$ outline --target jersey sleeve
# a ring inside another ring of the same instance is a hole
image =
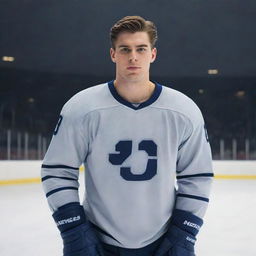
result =
[[[212,162],[212,156],[208,137],[203,118],[199,109],[198,110],[196,116],[193,120],[189,120],[188,124],[178,151],[177,167],[176,171],[177,185],[178,186],[177,191],[176,203],[175,208],[181,210],[187,211],[201,218],[203,217],[208,206],[211,184],[213,179]]]
[[[79,185],[78,181],[79,175],[79,168],[86,158],[87,150],[87,140],[84,129],[83,120],[77,113],[73,113],[69,106],[64,106],[61,112],[61,114],[48,149],[44,158],[41,171],[42,184],[50,207],[53,212],[63,205],[72,202],[79,202],[78,189]]]

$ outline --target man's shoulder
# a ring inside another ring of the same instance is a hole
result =
[[[194,101],[189,97],[185,94],[179,91],[169,87],[165,86],[163,86],[163,94],[166,98],[167,102],[173,103],[169,105],[173,107],[182,105],[184,103],[193,104],[191,105],[196,105]],[[170,102],[170,98],[172,101]]]
[[[62,110],[64,112],[67,114],[72,114],[74,115],[81,114],[83,115],[91,111],[102,108],[106,108],[112,104],[112,98],[110,97],[110,93],[108,87],[108,83],[103,83],[85,89],[77,93],[68,100],[65,104]]]
[[[182,115],[186,117],[192,121],[193,123],[198,121],[202,119],[202,116],[201,111],[195,102],[189,97],[183,93],[177,90],[173,89],[169,87],[163,86],[163,88],[161,98],[159,102],[158,107],[164,108],[176,113]]]
[[[90,104],[92,101],[92,97],[104,97],[104,92],[106,92],[107,87],[107,83],[103,83],[101,84],[95,85],[91,87],[85,89],[81,91],[80,91],[71,97],[66,103],[66,105],[81,104]]]

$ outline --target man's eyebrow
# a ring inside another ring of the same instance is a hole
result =
[[[144,44],[140,44],[142,45],[138,45],[135,47],[148,47],[148,45]],[[126,47],[130,47],[127,45],[119,45],[118,48]]]
[[[148,45],[144,44],[136,46],[137,47],[148,47]]]

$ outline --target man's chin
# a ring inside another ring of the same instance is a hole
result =
[[[126,79],[132,82],[137,82],[143,80],[143,76],[142,76],[137,73],[131,73],[133,74],[129,74],[126,78],[128,78]]]

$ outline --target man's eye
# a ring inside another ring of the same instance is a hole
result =
[[[121,51],[127,53],[125,52],[129,52],[131,50],[127,48],[122,48]]]
[[[138,48],[137,50],[140,52],[146,51],[146,49],[144,48]]]

